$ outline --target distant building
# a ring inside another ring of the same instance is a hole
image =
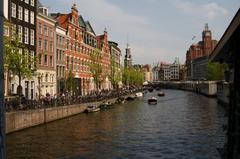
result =
[[[187,80],[187,75],[186,70],[187,72],[186,65],[180,65],[179,76],[179,80],[182,81],[183,81]]]
[[[174,80],[175,81],[179,80],[180,66],[179,60],[176,58],[173,64],[170,65],[170,80]]]
[[[176,58],[174,62],[172,64],[168,64],[164,62],[161,62],[159,67],[159,71],[158,73],[160,82],[161,81],[168,81],[172,80],[176,81],[180,80],[180,64],[178,58]]]
[[[101,52],[102,54],[103,73],[105,77],[104,77],[101,88],[104,89],[109,89],[107,90],[111,89],[111,82],[109,78],[110,70],[110,50],[108,40],[108,34],[106,29],[105,27],[104,32],[102,35],[99,35],[96,37],[97,41],[97,46]],[[93,78],[91,79],[93,80]],[[93,83],[93,81],[91,82]]]
[[[121,64],[120,62],[121,52],[120,48],[119,48],[117,43],[112,41],[110,41],[108,42],[110,53],[111,65],[110,63],[111,71],[110,76],[114,76],[112,77],[119,75],[121,76]],[[118,86],[121,86],[122,84],[122,82],[120,82],[119,81]]]
[[[197,58],[193,60],[191,64],[192,64],[191,66],[193,71],[192,78],[192,80],[206,80],[207,78],[207,72],[208,60],[208,56],[204,56]]]
[[[126,52],[124,60],[124,67],[127,68],[132,67],[132,61],[131,48],[130,49],[129,44],[127,44]]]
[[[204,29],[202,33],[202,41],[200,41],[196,44],[192,44],[186,54],[186,60],[187,74],[187,78],[188,80],[192,80],[193,78],[193,68],[191,68],[192,64],[191,64],[194,59],[204,56],[206,56],[210,55],[210,54],[215,47],[217,43],[217,40],[213,40],[211,30],[209,30],[208,25],[209,24],[206,24]]]
[[[120,67],[120,62],[121,52],[120,48],[119,48],[117,43],[112,41],[109,41],[108,43],[110,51],[110,55],[111,59],[115,62],[115,64],[119,69]]]
[[[152,70],[152,77],[153,75],[152,80],[155,81],[159,81],[159,66],[154,66]]]
[[[151,65],[147,65],[149,64],[145,65],[142,67],[142,68],[144,72],[144,81],[146,81],[151,82],[152,80],[152,70]]]

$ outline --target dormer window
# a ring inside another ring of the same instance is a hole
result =
[[[47,16],[48,14],[48,8],[44,7],[40,7],[42,8],[39,8],[39,10],[42,14]]]

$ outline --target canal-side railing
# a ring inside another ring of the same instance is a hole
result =
[[[13,99],[5,101],[5,106],[6,112],[22,110],[40,109],[45,108],[46,108],[62,106],[66,106],[79,104],[95,102],[100,101],[121,97],[126,95],[144,90],[144,88],[134,88],[136,89],[126,90],[121,90],[117,91],[115,90],[107,91],[103,91],[100,93],[95,93],[84,96],[72,96],[68,94],[59,96],[47,96],[39,100],[28,100],[24,98],[26,97],[21,97],[20,96],[21,100],[19,100],[19,96]]]

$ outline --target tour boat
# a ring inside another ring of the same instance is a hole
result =
[[[158,103],[156,102],[158,102],[156,97],[150,97],[152,98],[148,99],[148,104],[154,105]]]
[[[100,111],[100,108],[99,107],[90,105],[89,107],[88,105],[85,111],[86,113],[90,113]]]
[[[164,92],[160,92],[159,91],[158,96],[165,96],[165,93]]]
[[[141,92],[139,92],[134,95],[137,97],[142,97],[143,95],[143,93]]]

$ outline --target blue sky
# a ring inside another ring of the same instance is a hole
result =
[[[175,57],[179,57],[181,63],[185,63],[185,54],[190,44],[198,42],[201,38],[201,33],[204,27],[205,23],[208,23],[210,29],[212,30],[213,38],[219,40],[229,24],[231,20],[239,8],[240,4],[239,0],[217,0],[213,1],[207,0],[130,0],[50,0],[40,0],[43,5],[48,6],[51,12],[61,12],[66,13],[70,12],[71,7],[74,2],[76,3],[80,14],[82,15],[85,20],[89,20],[96,34],[102,34],[105,27],[106,27],[109,35],[109,39],[118,43],[124,56],[127,40],[128,39],[132,51],[133,63],[138,64],[152,64],[160,61],[173,62]],[[193,41],[192,39],[193,35],[197,37]]]

